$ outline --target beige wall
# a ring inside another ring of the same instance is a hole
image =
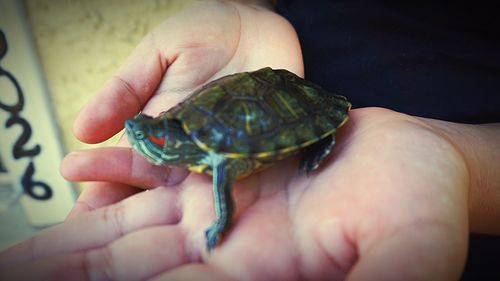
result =
[[[167,17],[193,2],[192,0],[39,0],[25,0],[27,10],[41,61],[52,97],[58,124],[63,136],[63,141],[66,151],[87,147],[75,139],[72,133],[72,124],[79,111],[107,79],[111,77],[132,50],[146,33]],[[112,143],[117,140],[112,140],[106,144]]]

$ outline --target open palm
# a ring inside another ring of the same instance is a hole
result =
[[[373,280],[451,280],[459,276],[465,256],[467,229],[466,186],[467,174],[460,158],[450,143],[438,135],[425,123],[415,118],[381,109],[353,110],[351,123],[344,129],[333,155],[319,171],[307,176],[297,171],[297,161],[286,160],[237,184],[234,189],[237,213],[233,228],[219,247],[208,256],[202,257],[204,264],[192,263],[196,258],[177,264],[162,277],[167,281],[191,277],[193,281],[210,275],[215,280],[233,279],[238,280]],[[192,175],[185,180],[178,196],[182,206],[177,226],[187,242],[174,245],[177,253],[204,253],[203,230],[213,218],[211,199],[211,182],[202,176]]]

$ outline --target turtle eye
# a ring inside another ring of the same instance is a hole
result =
[[[134,133],[135,137],[137,140],[141,140],[144,139],[145,136],[143,131],[135,131]]]
[[[160,146],[164,146],[166,141],[165,137],[164,136],[160,137],[159,137],[152,135],[150,137],[149,135],[149,140],[154,143]]]

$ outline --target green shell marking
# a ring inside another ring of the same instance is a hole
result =
[[[240,73],[224,77],[208,84],[196,92],[188,99],[167,112],[168,118],[175,118],[181,121],[187,133],[206,150],[225,154],[229,157],[268,157],[279,154],[292,152],[317,141],[327,135],[333,134],[347,119],[347,113],[351,106],[345,97],[328,93],[319,87],[285,70],[273,70],[269,68],[265,68],[251,73]]]

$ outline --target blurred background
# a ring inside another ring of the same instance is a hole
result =
[[[82,185],[75,185],[62,179],[59,174],[59,164],[63,156],[70,151],[90,147],[76,140],[72,133],[72,125],[79,111],[101,86],[109,79],[144,36],[163,20],[194,2],[190,0],[110,0],[106,1],[90,0],[0,0],[0,29],[3,43],[0,47],[0,196],[0,250],[28,237],[40,230],[63,220],[71,208]],[[116,137],[99,145],[111,145],[116,141]]]

